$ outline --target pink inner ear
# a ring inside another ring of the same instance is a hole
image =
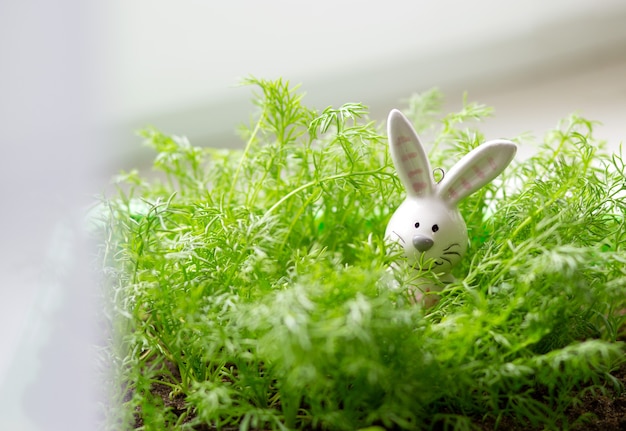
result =
[[[419,168],[412,170],[408,172],[409,179],[410,178],[414,178],[414,177],[422,174],[423,173],[423,169]]]
[[[423,147],[418,137],[409,121],[397,110],[392,110],[389,115],[387,127],[391,154],[399,178],[401,182],[410,196],[419,196],[427,194],[432,194],[433,181],[428,160]]]
[[[422,182],[415,182],[411,184],[414,191],[415,192],[419,194],[420,193],[426,189],[427,185],[426,183]]]
[[[490,182],[501,173],[514,157],[516,150],[515,144],[503,140],[501,141],[490,141],[474,149],[453,166],[437,187],[436,194],[454,205]]]
[[[482,179],[485,178],[485,173],[481,170],[479,166],[475,166],[473,169],[475,174],[480,178]]]
[[[484,180],[487,175],[497,169],[497,165],[492,157],[488,157],[485,163],[478,162],[475,166],[473,166],[472,170],[475,175],[475,177],[468,176],[462,179],[462,185],[466,190],[470,190],[474,185],[472,180],[477,177]]]
[[[417,168],[407,172],[408,177],[411,182],[411,184],[413,191],[419,194],[426,189],[427,185],[425,182],[421,181],[424,170],[421,168]]]
[[[417,157],[417,153],[415,152],[407,152],[409,153],[404,153],[402,156],[402,161],[405,162],[416,158]],[[407,147],[402,147],[405,148]]]
[[[409,137],[400,135],[402,136],[398,136],[396,140],[397,145],[401,146],[406,143],[411,141],[411,139]]]
[[[453,200],[462,199],[480,188],[485,179],[489,177],[493,172],[497,170],[498,166],[493,157],[484,157],[483,159],[479,159],[472,167],[461,174],[459,178],[450,185],[447,192],[448,197]]]
[[[406,174],[410,182],[411,187],[415,193],[420,194],[426,189],[428,185],[424,180],[424,169],[414,166],[414,159],[418,159],[419,155],[410,144],[412,143],[412,139],[404,135],[400,135],[396,139],[397,148],[399,149],[400,157],[402,162],[407,168]]]

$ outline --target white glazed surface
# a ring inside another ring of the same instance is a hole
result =
[[[386,238],[399,244],[403,250],[409,266],[417,270],[430,269],[439,276],[439,282],[429,282],[422,278],[416,279],[416,300],[427,306],[433,305],[436,301],[433,294],[424,300],[422,292],[440,291],[443,283],[453,281],[450,271],[463,257],[467,249],[468,241],[466,225],[457,207],[457,203],[490,182],[504,170],[512,160],[516,152],[516,146],[512,142],[504,140],[494,140],[481,145],[466,155],[447,172],[439,183],[435,182],[432,169],[426,155],[425,150],[411,124],[399,110],[391,110],[388,120],[388,135],[391,155],[399,177],[407,192],[406,200],[396,209],[387,225]]]
[[[413,267],[421,267],[432,263],[434,272],[439,273],[447,273],[459,262],[466,251],[468,240],[466,225],[458,210],[454,207],[450,207],[436,197],[418,198],[410,197],[405,200],[393,215],[388,224],[386,237],[398,242],[403,249],[409,265]],[[415,238],[425,238],[432,241],[432,245],[428,250],[420,251],[412,244]]]

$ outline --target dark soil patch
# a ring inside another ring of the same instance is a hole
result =
[[[572,431],[626,431],[626,391],[620,391],[608,385],[604,393],[587,391],[579,397],[580,402],[570,407],[567,412],[567,417]],[[187,407],[184,394],[178,394],[172,395],[171,387],[165,384],[154,383],[150,392],[162,399],[164,406],[170,409],[177,416],[187,413]],[[498,423],[492,418],[475,421],[483,431],[505,430],[510,431],[531,431],[544,429],[540,427],[533,427],[529,424],[524,424],[511,417],[502,417]],[[626,388],[626,362],[612,374],[621,383],[623,388]],[[216,429],[204,423],[193,428],[198,431],[207,431]],[[171,364],[166,364],[170,372],[175,378],[180,377],[176,368]],[[135,427],[138,428],[144,424],[138,411],[136,418]],[[183,421],[188,422],[194,419],[190,416]],[[223,431],[232,431],[227,428]]]
[[[612,389],[607,395],[587,393],[582,396],[582,403],[574,407],[570,410],[570,418],[575,419],[581,417],[587,419],[579,426],[573,429],[577,431],[601,431],[626,430],[626,391],[622,390],[621,394]],[[621,382],[622,387],[626,387],[626,364],[623,364],[619,370],[613,375]]]
[[[607,387],[604,393],[587,391],[579,393],[579,402],[571,406],[567,411],[567,421],[571,431],[626,431],[626,391],[622,390],[626,387],[626,362],[612,375],[621,382],[622,389],[612,388]],[[524,424],[511,417],[503,417],[498,424],[491,417],[479,423],[482,430],[487,431],[503,430],[510,431],[529,431],[542,430],[544,426],[534,427],[529,424]]]

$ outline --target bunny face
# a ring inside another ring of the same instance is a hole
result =
[[[409,265],[414,268],[430,268],[437,273],[448,273],[462,258],[466,250],[468,241],[466,225],[459,212],[456,208],[451,208],[440,200],[433,198],[425,198],[423,199],[406,199],[393,215],[388,225],[386,237],[398,242],[403,249]]]
[[[490,141],[478,147],[466,155],[446,173],[440,182],[436,183],[424,149],[410,122],[398,110],[392,110],[389,115],[388,124],[388,133],[391,155],[399,177],[407,192],[407,197],[391,217],[386,230],[386,237],[390,240],[399,243],[402,248],[410,266],[414,268],[430,268],[437,273],[449,273],[452,267],[460,261],[466,250],[468,241],[466,224],[457,208],[458,202],[490,182],[506,168],[515,155],[516,147],[512,142],[503,140]]]

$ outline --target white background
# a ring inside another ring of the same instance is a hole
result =
[[[192,143],[215,146],[241,145],[234,132],[236,125],[247,122],[251,109],[249,88],[236,87],[242,78],[251,75],[263,78],[285,77],[307,92],[306,103],[321,107],[359,101],[369,106],[374,117],[383,119],[389,109],[414,92],[439,87],[447,94],[448,109],[459,107],[464,90],[470,98],[496,107],[496,117],[486,125],[485,131],[506,138],[530,131],[540,137],[562,118],[575,111],[606,123],[601,135],[614,142],[622,138],[626,111],[626,3],[620,0],[573,0],[500,2],[495,0],[459,1],[398,1],[376,2],[324,0],[312,3],[274,0],[259,2],[237,0],[228,2],[147,0],[111,1],[109,25],[112,36],[105,56],[108,64],[117,65],[111,71],[107,93],[110,118],[121,134],[116,140],[121,160],[138,145],[131,131],[150,123],[168,132],[191,137]]]

